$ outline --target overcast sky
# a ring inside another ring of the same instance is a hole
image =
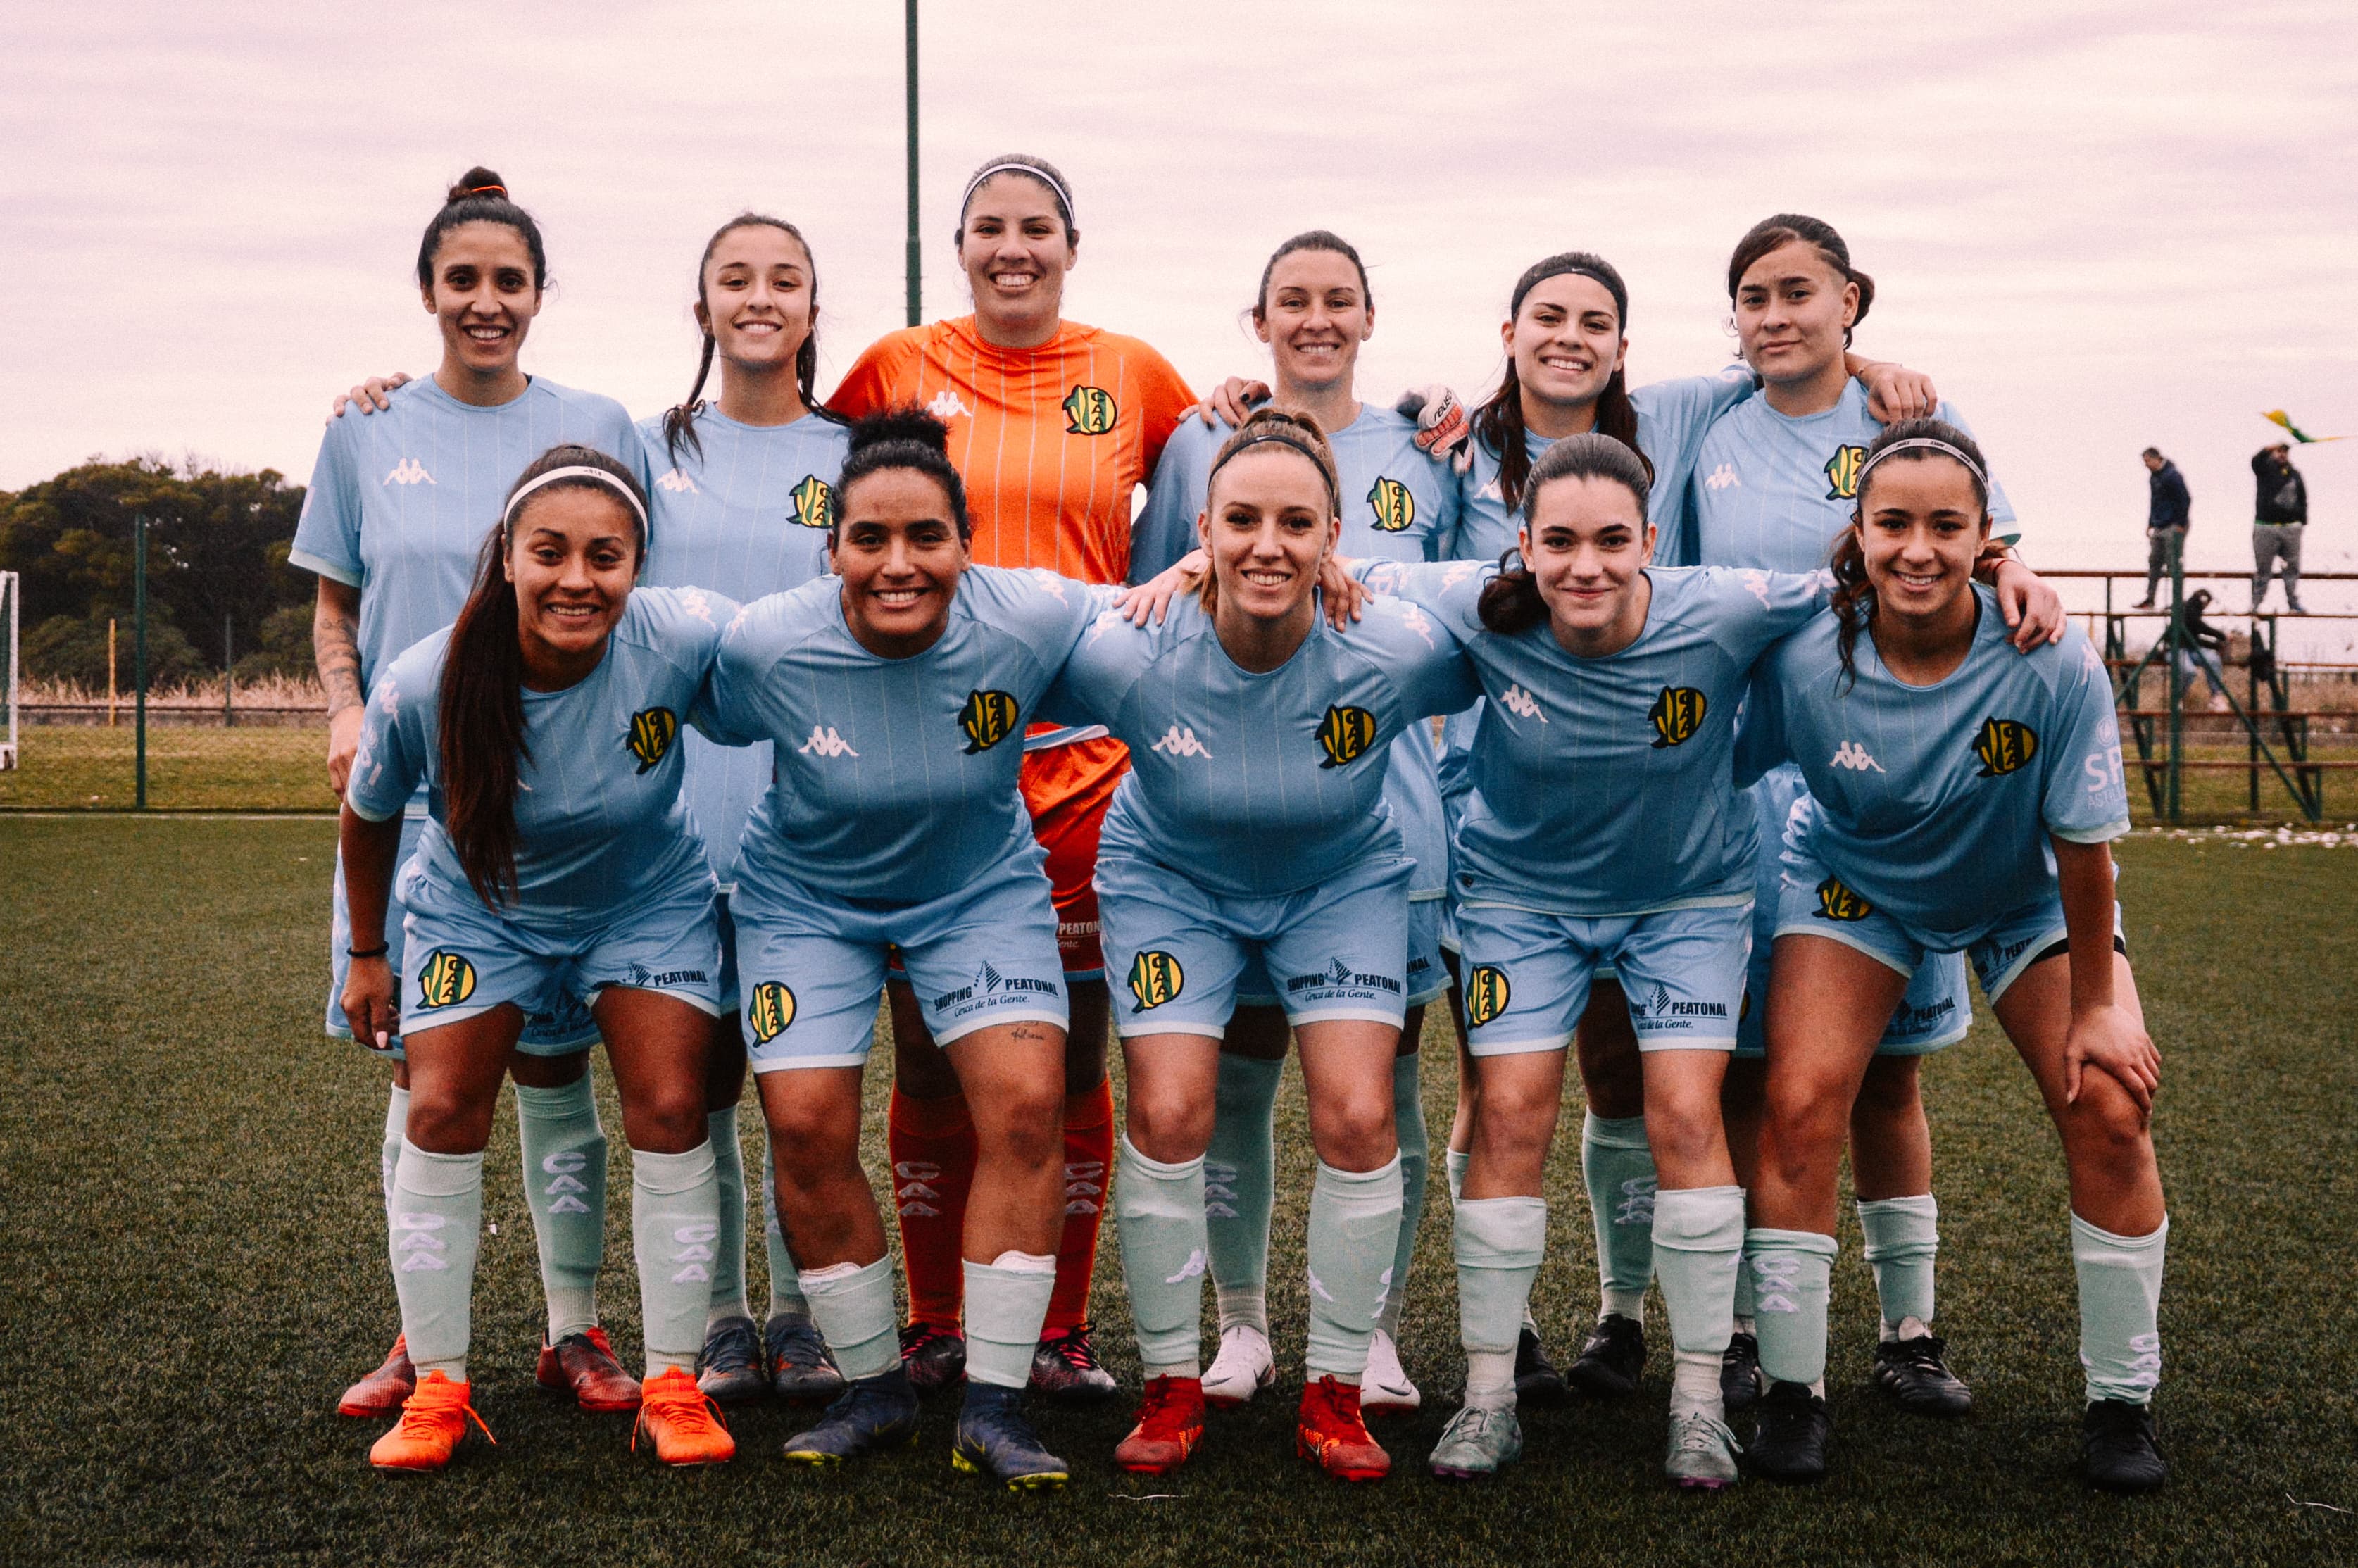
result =
[[[2147,442],[2175,455],[2193,488],[2196,564],[2244,565],[2260,410],[2282,406],[2312,431],[2358,433],[2352,306],[2358,294],[2358,5],[2322,4],[1677,5],[1323,3],[1011,7],[929,0],[924,10],[922,224],[928,316],[969,308],[946,243],[963,176],[994,152],[1037,151],[1075,181],[1083,238],[1066,314],[1147,338],[1198,387],[1266,362],[1238,319],[1271,247],[1296,230],[1330,226],[1357,243],[1371,267],[1379,326],[1361,364],[1363,395],[1436,378],[1474,393],[1498,373],[1497,325],[1516,273],[1540,255],[1575,246],[1606,254],[1631,283],[1631,367],[1639,380],[1712,369],[1730,356],[1723,270],[1735,239],[1759,216],[1796,209],[1833,222],[1879,289],[1859,348],[1927,370],[1975,424],[2028,524],[2034,560],[2093,566],[2141,559]],[[653,413],[683,396],[694,368],[693,265],[711,228],[747,205],[791,218],[812,238],[821,276],[823,389],[903,313],[903,12],[896,3],[546,5],[10,5],[0,186],[6,231],[0,486],[17,486],[95,453],[182,452],[308,477],[328,395],[364,372],[432,369],[438,343],[410,278],[417,236],[449,181],[474,161],[493,166],[547,229],[556,288],[525,349],[525,368]],[[2358,567],[2358,440],[2299,453],[2313,493],[2312,568]]]

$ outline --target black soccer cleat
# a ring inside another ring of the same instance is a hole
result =
[[[965,1403],[957,1422],[952,1454],[953,1466],[960,1471],[980,1475],[1011,1490],[1057,1489],[1068,1480],[1069,1469],[1064,1461],[1045,1449],[1023,1413],[1021,1390],[968,1382]]]
[[[1969,1389],[1944,1364],[1945,1340],[1938,1336],[1925,1335],[1878,1343],[1875,1350],[1874,1379],[1907,1413],[1935,1418],[1960,1418],[1971,1412],[1973,1401]]]
[[[1090,1325],[1085,1322],[1065,1332],[1043,1337],[1037,1344],[1029,1376],[1029,1389],[1045,1397],[1065,1404],[1096,1404],[1112,1400],[1118,1392],[1115,1378],[1102,1367],[1094,1349]]]
[[[1804,1385],[1781,1381],[1773,1383],[1758,1402],[1758,1422],[1747,1454],[1752,1467],[1765,1477],[1785,1484],[1812,1483],[1824,1479],[1833,1425],[1825,1400]]]
[[[963,1382],[966,1373],[966,1346],[962,1335],[919,1321],[904,1325],[899,1334],[902,1365],[914,1387],[921,1393],[936,1391]]]
[[[916,1394],[904,1373],[896,1368],[886,1373],[849,1382],[815,1427],[787,1439],[783,1454],[788,1462],[817,1467],[831,1467],[854,1458],[914,1444],[918,1433],[919,1411]]]
[[[1582,1393],[1597,1398],[1624,1398],[1636,1394],[1647,1352],[1642,1325],[1636,1320],[1615,1313],[1603,1317],[1591,1331],[1576,1359],[1564,1374],[1568,1385]]]
[[[720,1403],[734,1403],[763,1395],[770,1386],[763,1357],[761,1341],[749,1316],[732,1315],[708,1327],[698,1358],[697,1383],[700,1391]]]
[[[1720,1380],[1725,1411],[1731,1416],[1756,1406],[1765,1385],[1759,1363],[1757,1336],[1738,1331],[1733,1334],[1724,1356]]]
[[[2104,1490],[2125,1494],[2149,1493],[2162,1487],[2169,1470],[2158,1446],[2158,1427],[2149,1407],[2107,1399],[2087,1405],[2083,1417],[2081,1450],[2081,1474],[2088,1484]]]
[[[816,1325],[808,1317],[781,1314],[769,1318],[763,1336],[772,1389],[779,1399],[791,1404],[831,1400],[842,1393],[847,1384]]]
[[[1552,1364],[1535,1329],[1527,1323],[1520,1330],[1516,1357],[1514,1382],[1519,1405],[1540,1406],[1558,1404],[1565,1400],[1568,1391],[1563,1374]]]

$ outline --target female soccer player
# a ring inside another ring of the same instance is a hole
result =
[[[1061,718],[1105,724],[1135,759],[1108,816],[1097,874],[1109,955],[1129,994],[1116,1011],[1130,1087],[1117,1196],[1125,1271],[1147,1381],[1138,1423],[1115,1454],[1122,1468],[1159,1475],[1184,1463],[1204,1433],[1199,1314],[1207,1244],[1206,1152],[1212,1140],[1220,1042],[1249,970],[1266,975],[1300,1039],[1318,1169],[1308,1217],[1309,1375],[1297,1423],[1297,1449],[1334,1476],[1369,1481],[1389,1473],[1390,1458],[1368,1433],[1359,1408],[1373,1333],[1401,1280],[1395,1259],[1407,1152],[1394,1134],[1394,1070],[1409,990],[1411,864],[1384,796],[1393,739],[1473,698],[1470,673],[1415,610],[1389,604],[1345,635],[1319,627],[1315,589],[1341,528],[1337,462],[1313,416],[1267,407],[1249,417],[1211,459],[1198,534],[1210,558],[1206,588],[1152,630],[1105,618],[1076,651],[1046,707]]]
[[[1361,259],[1347,241],[1323,230],[1287,239],[1267,262],[1251,310],[1257,334],[1271,348],[1278,403],[1307,414],[1330,434],[1344,555],[1421,561],[1440,558],[1459,521],[1456,477],[1418,451],[1416,419],[1357,399],[1354,384],[1360,344],[1372,335],[1376,315]],[[1265,1292],[1274,1166],[1272,1117],[1286,1047],[1285,1019],[1268,977],[1250,965],[1238,992],[1245,1005],[1220,1045],[1217,1117],[1206,1162],[1212,1206],[1208,1264],[1220,1306],[1221,1348],[1204,1381],[1206,1396],[1223,1407],[1244,1402],[1273,1377]],[[1393,740],[1383,796],[1411,861],[1407,1011],[1393,1069],[1393,1113],[1401,1154],[1404,1215],[1361,1390],[1367,1414],[1417,1409],[1422,1395],[1401,1368],[1396,1341],[1422,1210],[1429,1148],[1417,1072],[1424,1007],[1448,989],[1442,949],[1449,848],[1430,728],[1408,726]],[[1138,576],[1159,570],[1196,548],[1211,468],[1229,432],[1200,420],[1185,420],[1171,438],[1138,522]]]
[[[972,499],[973,559],[993,567],[1039,567],[1096,583],[1121,583],[1130,567],[1131,501],[1192,399],[1178,373],[1146,343],[1061,319],[1064,276],[1077,260],[1078,235],[1070,185],[1044,159],[1012,154],[986,161],[967,182],[953,243],[973,294],[974,315],[891,333],[862,354],[829,401],[851,417],[905,404],[925,406],[950,427],[950,454]],[[1065,1224],[1057,1245],[1057,1284],[1033,1367],[1033,1385],[1057,1397],[1102,1400],[1115,1392],[1092,1347],[1087,1310],[1114,1129],[1104,1063],[1107,1001],[1092,874],[1102,816],[1127,761],[1119,743],[1083,732],[1040,730],[1024,737],[1023,791],[1035,835],[1046,849],[1073,1018],[1064,1073]],[[956,1073],[928,1042],[923,1010],[905,986],[893,984],[895,1076],[888,1142],[899,1182],[898,1214],[912,1299],[904,1346],[913,1378],[926,1389],[956,1380],[961,1368],[959,1239],[976,1160],[976,1131]]]
[[[493,172],[478,167],[460,178],[426,229],[416,263],[421,297],[441,330],[442,360],[434,375],[380,395],[356,396],[325,435],[289,559],[319,576],[314,645],[330,710],[330,783],[342,795],[377,676],[404,649],[452,622],[467,598],[485,518],[495,515],[518,472],[554,444],[574,441],[636,465],[640,448],[626,412],[611,399],[566,388],[520,370],[519,352],[543,302],[547,272],[542,232]],[[527,1016],[514,1071],[526,1196],[537,1236],[548,1322],[539,1380],[592,1410],[633,1410],[640,1395],[600,1328],[594,1289],[603,1253],[607,1145],[586,1071],[596,1026],[578,1003],[559,997]],[[396,1409],[415,1387],[413,1362],[398,1339],[382,1366],[346,1391],[338,1409],[349,1416],[380,1416]],[[357,1031],[361,1042],[393,1058],[393,1088],[384,1128],[381,1171],[389,1210],[410,1093],[399,1031],[380,1041]],[[327,1030],[341,1038],[353,1035],[341,1004],[352,934],[341,870],[335,886]],[[402,858],[416,849],[427,813],[422,794],[406,811]],[[396,970],[404,954],[398,908],[385,930]]]
[[[1756,690],[1763,751],[1798,764],[1809,790],[1785,833],[1783,883],[1768,1009],[1768,1106],[1747,1242],[1758,1291],[1759,1358],[1771,1381],[1750,1454],[1764,1474],[1792,1482],[1823,1476],[1832,1427],[1822,1389],[1838,1164],[1850,1109],[1892,1011],[1928,952],[1964,950],[1999,1021],[2033,1076],[2065,1147],[2086,1383],[2082,1474],[2098,1487],[2146,1492],[2166,1478],[2148,1407],[2162,1365],[2157,1322],[2168,1222],[2148,1125],[2159,1070],[2119,932],[2109,842],[2129,828],[2113,698],[2099,654],[2076,629],[2024,658],[2013,654],[1993,595],[1971,580],[1994,524],[1987,465],[1970,438],[1948,421],[1899,424],[1870,443],[1855,474],[1858,514],[1834,556],[1835,612],[1805,629],[1765,662]]]
[[[390,1035],[406,1013],[412,1098],[392,1190],[393,1260],[407,1345],[423,1377],[370,1458],[381,1469],[429,1470],[446,1465],[472,1413],[467,1368],[473,1270],[481,1216],[482,1161],[495,1103],[528,1016],[562,993],[585,994],[610,1048],[633,1157],[633,1221],[644,1322],[646,1376],[638,1425],[668,1465],[722,1463],[735,1447],[692,1375],[706,1311],[718,1225],[715,1164],[704,1116],[706,1048],[719,996],[712,874],[680,800],[680,725],[704,691],[728,604],[694,590],[633,589],[649,535],[644,492],[628,466],[580,444],[554,447],[523,470],[483,545],[473,587],[453,626],[416,643],[386,667],[373,695],[347,785],[341,833],[352,939],[342,1005],[362,1037]],[[400,876],[406,959],[393,968],[386,925],[406,808],[422,785],[433,812]]]
[[[708,241],[698,265],[695,314],[703,341],[697,378],[683,404],[639,427],[656,478],[651,492],[656,526],[645,579],[655,586],[719,587],[745,600],[798,587],[824,574],[835,484],[849,438],[842,422],[814,404],[818,294],[815,262],[800,230],[779,219],[747,211],[724,223]],[[770,1294],[764,1326],[757,1332],[747,1306],[744,1271],[747,1191],[736,1126],[745,1072],[729,908],[745,824],[773,774],[771,746],[720,747],[692,732],[684,736],[687,798],[719,884],[723,1011],[712,1027],[709,1126],[719,1177],[721,1232],[699,1375],[700,1387],[725,1403],[774,1390],[788,1400],[834,1397],[843,1385],[801,1296],[777,1221],[766,1169],[763,1183]],[[701,396],[717,360],[721,382],[715,405]]]

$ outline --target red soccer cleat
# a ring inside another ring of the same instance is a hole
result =
[[[1390,1455],[1369,1434],[1360,1411],[1358,1387],[1345,1384],[1330,1374],[1305,1387],[1297,1420],[1296,1446],[1298,1454],[1315,1463],[1325,1473],[1342,1480],[1357,1482],[1379,1480],[1390,1472]]]
[[[416,1390],[416,1375],[406,1348],[406,1336],[397,1336],[382,1365],[347,1389],[341,1395],[337,1411],[340,1415],[358,1418],[379,1417],[396,1411]]]
[[[636,1411],[642,1404],[641,1384],[620,1366],[603,1327],[593,1327],[583,1333],[566,1336],[553,1346],[543,1344],[535,1378],[543,1390],[571,1396],[582,1410],[598,1412]]]
[[[1204,1434],[1205,1400],[1199,1378],[1157,1377],[1146,1382],[1136,1424],[1114,1452],[1115,1464],[1124,1470],[1145,1475],[1164,1475],[1184,1464]]]
[[[370,1454],[371,1463],[379,1469],[412,1471],[438,1470],[445,1466],[464,1433],[466,1422],[471,1418],[488,1439],[497,1444],[470,1403],[470,1383],[451,1381],[439,1370],[429,1373],[404,1403],[400,1422],[373,1444]]]

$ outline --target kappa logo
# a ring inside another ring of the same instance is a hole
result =
[[[1830,875],[1819,883],[1816,889],[1820,907],[1815,917],[1842,922],[1862,921],[1873,913],[1873,906],[1835,877]]]
[[[418,972],[421,1008],[437,1008],[460,1004],[471,997],[478,982],[475,968],[460,953],[447,949],[438,949],[430,954]]]
[[[1840,447],[1824,465],[1823,470],[1829,481],[1830,488],[1824,500],[1855,500],[1858,479],[1867,450],[1863,445],[1851,444]]]
[[[1418,606],[1410,601],[1396,601],[1401,623],[1423,641],[1429,649],[1436,647],[1433,633],[1432,623]]]
[[[708,1266],[717,1260],[718,1224],[707,1221],[676,1227],[672,1233],[674,1247],[669,1261],[676,1267],[670,1278],[673,1283],[709,1282],[711,1276]]]
[[[815,724],[809,738],[798,750],[798,754],[815,755],[823,758],[857,757],[860,754],[842,739],[834,727]]]
[[[799,525],[817,529],[831,527],[834,518],[834,494],[831,487],[814,474],[806,474],[789,493],[794,508],[794,522]]]
[[[773,1040],[792,1023],[797,1010],[796,999],[791,989],[782,982],[769,981],[756,985],[752,991],[747,1007],[747,1023],[757,1044],[765,1044]]]
[[[970,416],[972,410],[963,404],[954,390],[946,388],[935,395],[926,405],[927,411],[938,418],[946,421],[960,416]]]
[[[1983,764],[1977,777],[2001,776],[2017,771],[2030,762],[2037,752],[2039,741],[2035,731],[2019,720],[1994,719],[1985,719],[1972,748]]]
[[[1173,955],[1156,949],[1138,953],[1129,969],[1126,984],[1134,1000],[1133,1012],[1144,1012],[1175,1000],[1184,992],[1184,975],[1181,964]]]
[[[1060,406],[1068,417],[1067,433],[1090,436],[1103,435],[1114,429],[1119,415],[1118,406],[1113,396],[1103,389],[1090,385],[1079,385],[1071,389]]]
[[[1860,742],[1845,739],[1838,747],[1829,765],[1859,772],[1873,770],[1880,773],[1885,771]]]
[[[1468,1023],[1475,1027],[1483,1026],[1501,1016],[1509,1008],[1512,989],[1503,970],[1492,966],[1484,965],[1476,967],[1467,977],[1464,988],[1464,998]]]
[[[1016,729],[1021,708],[1015,697],[1003,691],[973,689],[958,712],[957,722],[968,740],[963,754],[975,754],[996,746]]]
[[[1201,744],[1191,727],[1174,725],[1167,727],[1165,734],[1149,749],[1154,752],[1165,753],[1174,758],[1192,757],[1212,758],[1212,754]]]
[[[395,464],[381,483],[386,485],[398,483],[406,487],[422,483],[433,484],[437,482],[416,458],[405,458]]]
[[[1365,499],[1373,513],[1372,526],[1379,532],[1402,533],[1414,525],[1418,513],[1414,495],[1403,482],[1379,475]]]
[[[1740,576],[1744,586],[1758,601],[1765,609],[1774,609],[1769,593],[1769,580],[1768,572],[1756,569],[1747,569]]]
[[[1704,481],[1706,488],[1715,492],[1731,487],[1740,487],[1741,481],[1730,464],[1724,462],[1715,467]]]
[[[637,774],[644,775],[658,765],[671,750],[678,731],[678,719],[669,708],[655,707],[633,715],[625,742],[626,747],[638,762]]]
[[[1163,1281],[1167,1285],[1181,1285],[1191,1280],[1201,1278],[1206,1271],[1207,1262],[1205,1249],[1200,1248],[1192,1249],[1188,1259],[1177,1272]]]
[[[1379,730],[1376,719],[1370,711],[1358,707],[1329,706],[1314,735],[1327,759],[1321,765],[1322,769],[1346,766],[1366,753]]]
[[[1501,705],[1519,717],[1536,719],[1543,724],[1549,722],[1538,701],[1529,691],[1518,685],[1510,685],[1500,698]]]
[[[1648,718],[1659,736],[1652,749],[1660,749],[1680,745],[1694,735],[1704,719],[1708,706],[1705,694],[1697,688],[1665,687],[1648,713]]]
[[[541,1161],[541,1172],[551,1178],[544,1187],[548,1214],[587,1214],[590,1211],[585,1200],[590,1189],[579,1175],[589,1165],[588,1154],[577,1149],[557,1151]]]
[[[698,489],[691,477],[679,468],[674,467],[657,479],[655,484],[657,488],[672,493],[699,493]]]

